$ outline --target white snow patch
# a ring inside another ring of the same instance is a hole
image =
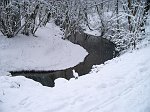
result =
[[[99,30],[91,30],[87,28],[84,32],[87,34],[96,36],[100,36],[101,34]]]
[[[69,81],[63,78],[59,78],[55,80],[55,87],[58,87],[68,82]]]
[[[40,28],[37,32],[36,34],[38,37],[29,36],[29,37],[22,35],[18,35],[17,37],[11,38],[7,38],[1,35],[0,36],[0,71],[11,71],[30,70],[59,70],[64,69],[75,66],[76,65],[80,62],[82,62],[87,54],[86,50],[81,47],[70,42],[62,39],[63,35],[59,28],[54,23],[50,23],[44,28]]]
[[[88,15],[88,19],[89,25],[92,30],[90,30],[87,26],[83,25],[81,26],[86,30],[84,32],[91,35],[97,36],[101,36],[101,30],[102,24],[101,23],[101,19],[97,13],[93,13]],[[111,12],[104,12],[102,18],[103,19],[105,20],[103,21],[108,21],[112,18],[113,14],[113,12],[109,11]]]

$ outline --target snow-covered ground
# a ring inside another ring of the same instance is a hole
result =
[[[94,67],[92,71],[88,75],[80,77],[76,80],[72,78],[69,82],[64,79],[56,79],[56,87],[53,88],[45,87],[38,83],[30,79],[27,79],[22,76],[13,77],[5,76],[0,76],[0,112],[150,112],[150,51],[150,44],[147,47],[131,52],[126,53],[119,57],[112,60],[108,61],[103,65],[98,65]]]
[[[53,88],[43,86],[39,83],[21,76],[12,77],[7,75],[11,75],[5,71],[16,70],[52,70],[63,69],[68,67],[73,66],[83,60],[87,53],[83,48],[61,39],[62,33],[58,27],[57,27],[52,23],[45,28],[40,28],[36,35],[39,37],[26,37],[21,35],[17,37],[10,39],[1,36],[0,43],[0,112],[150,112],[150,45],[150,41],[148,41],[148,38],[140,44],[138,46],[140,49],[128,52],[116,58],[109,61],[105,62],[105,64],[99,65],[94,66],[91,72],[85,76],[79,77],[76,81],[75,79],[71,79],[68,81],[62,78],[55,80],[55,87]],[[96,35],[98,33],[94,31],[94,32],[86,31]],[[150,32],[149,28],[147,28],[147,32]]]
[[[81,47],[70,42],[65,40],[62,40],[61,37],[63,37],[63,34],[57,26],[52,22],[47,25],[46,28],[41,28],[36,32],[37,37],[27,36],[20,35],[14,38],[9,38],[9,39],[5,37],[0,34],[0,71],[10,71],[29,70],[58,70],[67,68],[72,67],[76,65],[80,62],[82,62],[87,54],[86,50]]]
[[[84,32],[91,35],[97,36],[101,36],[101,30],[100,29],[102,25],[101,24],[101,19],[98,14],[94,13],[90,14],[88,16],[89,21],[88,19],[88,21],[89,25],[92,30],[90,30],[87,26],[83,25],[82,27],[86,30]],[[113,15],[114,14],[110,11],[111,12],[104,12],[103,17],[102,15],[102,19],[109,21],[111,19]]]

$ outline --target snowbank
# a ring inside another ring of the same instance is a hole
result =
[[[82,62],[87,54],[86,50],[83,49],[83,48],[68,41],[63,40],[60,38],[64,36],[63,35],[59,28],[52,23],[49,23],[45,28],[41,28],[36,32],[37,37],[30,37],[32,36],[27,37],[22,35],[20,35],[14,38],[9,38],[9,39],[1,35],[0,36],[0,71],[11,71],[30,70],[59,70],[75,66],[76,65],[80,62]]]
[[[76,80],[71,79],[70,81],[62,80],[60,79],[56,81],[57,85],[56,87],[52,88],[45,87],[38,83],[31,80],[32,79],[27,79],[23,77],[14,77],[4,76],[0,77],[0,106],[1,112],[149,112],[150,110],[150,51],[150,45],[142,49],[138,50],[131,53],[127,53],[119,57],[107,62],[103,65],[99,65],[94,67],[90,74],[80,77]]]

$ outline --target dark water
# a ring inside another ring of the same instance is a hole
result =
[[[99,37],[88,35],[84,33],[80,34],[81,33],[75,33],[77,34],[73,34],[67,39],[70,41],[83,47],[88,51],[89,55],[85,58],[84,62],[80,63],[74,67],[69,68],[64,70],[48,71],[14,71],[10,73],[14,76],[16,76],[21,75],[39,82],[45,86],[49,86],[52,87],[56,84],[54,84],[54,80],[58,78],[64,78],[69,80],[69,79],[73,77],[73,73],[72,70],[74,69],[79,75],[80,76],[84,75],[90,72],[92,68],[93,65],[101,64],[108,60],[113,58],[115,55],[115,45],[109,41],[105,39]]]

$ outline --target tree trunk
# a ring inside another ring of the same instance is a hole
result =
[[[132,31],[131,18],[132,17],[128,16],[128,21],[129,29],[130,33]],[[129,14],[131,14],[131,0],[128,0],[128,4]]]
[[[116,8],[117,20],[117,32],[119,32],[119,17],[118,19],[119,13],[119,0],[117,0],[116,3]]]

